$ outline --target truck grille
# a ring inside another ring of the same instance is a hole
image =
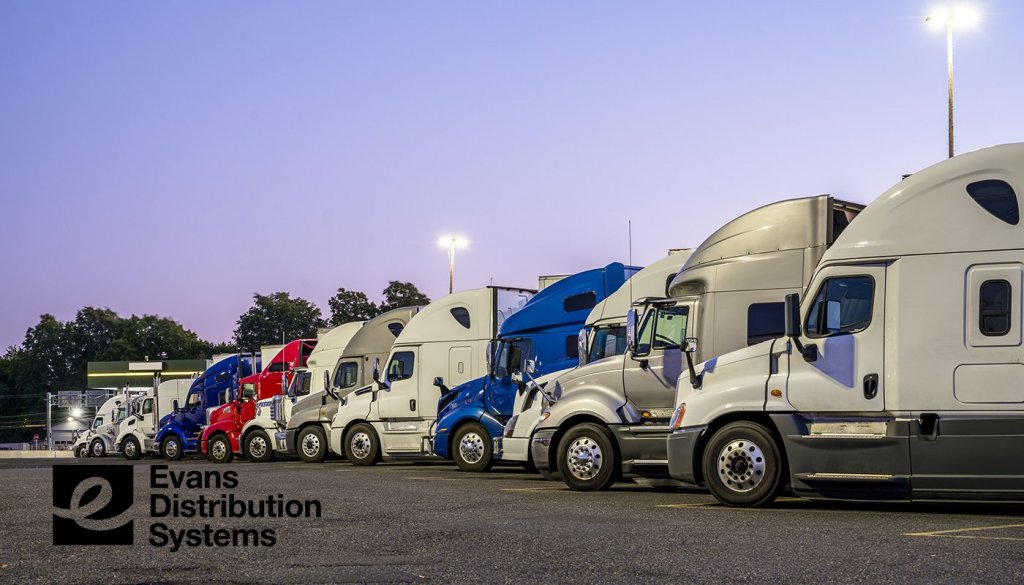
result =
[[[278,395],[273,398],[270,407],[270,414],[272,419],[277,422],[284,422],[284,415],[282,405],[282,395]]]

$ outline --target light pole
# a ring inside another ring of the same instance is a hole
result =
[[[458,247],[465,247],[468,243],[465,239],[457,236],[442,236],[438,241],[439,246],[447,249],[449,257],[449,294],[453,293],[454,285],[454,263],[455,249]]]
[[[954,127],[953,106],[954,102],[953,91],[953,35],[954,25],[962,26],[975,24],[978,18],[976,11],[967,6],[959,6],[955,8],[949,7],[939,10],[935,13],[926,17],[924,21],[938,26],[945,25],[946,33],[947,57],[947,86],[948,108],[948,155],[950,159],[954,156]]]

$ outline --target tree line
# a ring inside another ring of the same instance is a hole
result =
[[[31,436],[45,420],[45,393],[61,390],[79,390],[87,387],[87,363],[91,361],[115,361],[203,359],[215,354],[239,351],[257,351],[259,347],[299,338],[315,338],[318,329],[368,319],[394,308],[428,304],[430,299],[409,282],[391,281],[382,293],[383,300],[378,304],[371,302],[365,293],[341,288],[328,301],[330,317],[325,319],[320,308],[308,300],[282,292],[253,295],[253,305],[239,317],[230,343],[206,341],[171,318],[152,315],[123,317],[108,308],[83,307],[71,321],[61,322],[50,314],[41,315],[38,323],[28,329],[21,345],[9,347],[0,360],[0,442],[22,441]]]

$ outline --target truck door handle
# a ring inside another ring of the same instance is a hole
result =
[[[863,380],[863,389],[864,397],[869,400],[874,398],[877,396],[878,386],[878,374],[867,374]]]
[[[410,399],[409,404],[411,412],[416,410],[416,399]]]

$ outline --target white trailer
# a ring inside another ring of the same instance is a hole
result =
[[[411,319],[392,347],[383,376],[375,366],[373,383],[343,397],[329,429],[331,451],[358,465],[372,465],[381,459],[426,458],[432,453],[430,442],[431,428],[436,419],[440,387],[453,387],[486,374],[486,350],[488,343],[496,337],[501,322],[524,305],[535,291],[498,287],[488,287],[451,294],[425,307]]]
[[[701,365],[693,383],[681,376],[668,451],[671,476],[682,481],[706,485],[717,499],[728,505],[755,506],[769,503],[788,485],[797,496],[854,500],[1024,500],[1024,459],[1016,455],[1024,448],[1024,371],[1022,296],[1024,289],[1024,227],[1020,226],[1018,191],[1024,190],[1024,143],[985,148],[937,164],[903,180],[870,204],[824,255],[805,290],[803,303],[795,293],[786,298],[786,336],[719,356]]]

